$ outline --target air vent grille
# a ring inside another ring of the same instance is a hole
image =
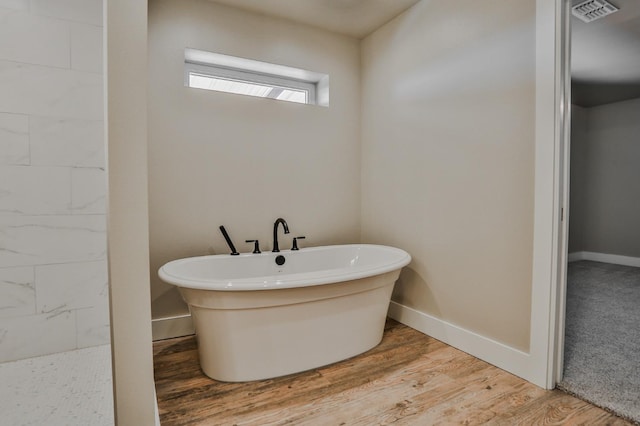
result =
[[[605,0],[588,0],[572,7],[572,14],[584,22],[588,23],[609,15],[619,10],[619,9]]]

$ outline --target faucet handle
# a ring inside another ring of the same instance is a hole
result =
[[[256,240],[247,240],[244,242],[249,243],[254,243],[254,251],[251,253],[256,254],[260,254],[261,252],[259,246],[259,242],[256,238]]]
[[[297,251],[298,250],[299,250],[297,243],[297,240],[300,239],[304,239],[307,237],[303,236],[293,237],[293,244],[291,250]]]

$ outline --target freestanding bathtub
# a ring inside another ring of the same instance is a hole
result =
[[[242,254],[238,256],[218,255],[195,257],[171,261],[160,268],[159,275],[163,281],[178,286],[182,297],[189,306],[196,332],[201,367],[206,375],[216,380],[232,382],[259,380],[290,374],[322,366],[360,354],[374,347],[381,341],[392,290],[401,270],[412,259],[408,253],[396,248],[377,245],[337,245],[302,249],[298,251],[284,250],[278,253]]]

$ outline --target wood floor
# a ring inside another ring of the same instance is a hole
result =
[[[325,367],[276,379],[245,383],[221,383],[208,378],[200,371],[194,336],[154,343],[154,367],[160,417],[162,426],[181,425],[389,425],[467,425],[486,424],[509,425],[626,425],[631,424],[596,407],[557,390],[546,391],[495,367],[392,320],[388,320],[382,344],[366,353],[348,360]]]

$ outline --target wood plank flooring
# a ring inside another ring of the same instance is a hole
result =
[[[546,391],[491,365],[392,320],[388,319],[383,340],[380,345],[364,354],[332,365],[275,379],[245,383],[223,383],[208,378],[200,370],[195,340],[193,336],[154,343],[154,361],[156,388],[162,426],[185,425],[367,425],[470,425],[485,424],[508,425],[630,425],[626,421],[558,390]]]

